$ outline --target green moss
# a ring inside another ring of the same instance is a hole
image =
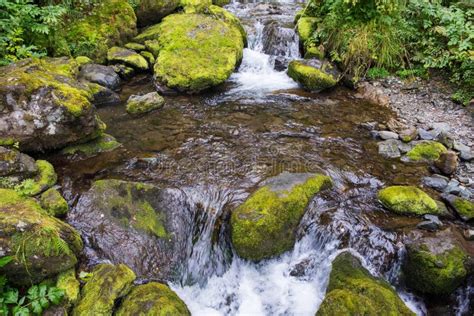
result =
[[[156,61],[153,53],[152,53],[148,51],[141,51],[140,54],[141,55],[147,60],[149,65],[154,65],[155,61]]]
[[[137,115],[147,113],[153,110],[163,107],[165,102],[164,98],[155,92],[156,93],[150,93],[143,96],[131,96],[127,102],[126,107],[126,112],[132,115]]]
[[[12,281],[19,284],[27,284],[31,282],[37,282],[73,267],[77,262],[75,254],[82,250],[82,242],[78,233],[66,223],[48,215],[46,211],[42,209],[34,199],[23,197],[13,190],[0,189],[0,229],[2,233],[2,244],[8,255],[14,256],[14,264],[8,266],[5,273],[15,276]]]
[[[323,59],[324,57],[324,52],[318,47],[317,47],[313,44],[308,44],[310,45],[305,45],[305,47],[304,52],[305,50],[304,58],[307,59],[315,58],[319,59]]]
[[[129,42],[124,46],[125,48],[139,52],[144,50],[147,48],[142,44],[133,42]]]
[[[153,54],[153,56],[156,58],[158,56],[161,49],[161,47],[160,43],[156,40],[149,40],[145,41],[146,50],[148,51]],[[155,60],[156,62],[156,59]]]
[[[418,188],[413,186],[392,186],[383,189],[378,192],[378,198],[386,208],[393,212],[400,214],[414,215],[435,214],[439,214],[440,212],[436,202],[427,194]]]
[[[112,151],[120,147],[122,145],[112,136],[107,134],[103,134],[98,137],[87,143],[70,146],[67,147],[62,150],[61,153],[67,155],[81,154],[90,157],[97,155],[101,153],[108,152]]]
[[[69,306],[76,304],[79,299],[80,295],[80,284],[76,277],[74,269],[70,269],[58,275],[56,285],[56,287],[64,291],[64,298],[66,302]]]
[[[46,210],[49,215],[57,217],[63,216],[67,214],[69,207],[65,199],[61,195],[58,190],[51,188],[44,192],[40,197],[40,203],[42,207]]]
[[[93,62],[89,57],[85,56],[79,56],[75,58],[76,63],[80,66],[87,64],[89,64]]]
[[[136,17],[133,9],[129,4],[127,0],[106,0],[100,2],[90,13],[83,18],[79,19],[72,19],[68,21],[62,33],[58,34],[57,43],[64,43],[55,47],[56,55],[64,55],[66,50],[73,56],[77,56],[81,55],[89,57],[96,61],[101,63],[105,61],[108,48],[115,45],[121,45],[125,43],[136,34]]]
[[[151,282],[147,284],[134,287],[123,301],[116,313],[117,316],[136,315],[177,315],[185,316],[186,315],[191,315],[185,303],[166,285],[155,282]]]
[[[231,234],[234,247],[239,256],[246,259],[255,260],[259,260],[280,254],[292,248],[295,240],[295,230],[301,218],[304,214],[306,206],[314,194],[332,186],[330,177],[320,175],[316,175],[307,179],[304,183],[298,184],[287,190],[274,190],[267,186],[260,188],[248,199],[232,213],[231,220]]]
[[[218,6],[222,7],[231,3],[231,0],[213,0],[212,3],[213,4],[217,6]]]
[[[332,75],[327,71],[332,71],[332,65],[324,63],[318,70],[318,68],[304,63],[304,62],[295,60],[295,61],[290,62],[288,69],[288,75],[293,79],[304,86],[307,89],[313,91],[318,91],[332,87],[336,85],[339,80]]]
[[[316,18],[308,17],[300,17],[297,23],[297,31],[301,42],[305,43],[305,42],[311,38],[317,27],[317,23],[316,25],[317,20]]]
[[[32,179],[28,179],[23,181],[18,185],[15,188],[16,191],[25,196],[34,196],[39,194],[56,184],[57,176],[52,165],[48,162],[43,160],[37,160],[36,163],[38,170],[38,174],[36,178]]]
[[[468,200],[461,198],[458,197],[453,200],[452,204],[456,211],[464,220],[468,221],[474,219],[474,203]]]
[[[0,146],[13,146],[16,142],[16,140],[12,138],[4,138],[0,137]]]
[[[92,272],[92,278],[86,283],[81,292],[81,298],[79,302],[73,310],[73,315],[78,316],[101,315],[112,315],[113,308],[116,300],[126,295],[132,287],[132,284],[136,277],[133,271],[126,266],[122,264],[116,266],[108,264],[101,264],[96,266]]]
[[[216,17],[217,14],[225,19],[229,18],[230,13],[223,14],[222,8],[214,7],[215,16],[199,14],[175,14],[168,16],[158,25],[149,28],[134,39],[138,42],[144,43],[147,47],[157,58],[154,68],[155,78],[159,83],[184,92],[196,93],[225,82],[231,74],[242,57],[244,41],[240,28],[230,22],[226,22]],[[147,42],[153,39],[155,42]],[[154,48],[149,47],[153,43]]]
[[[391,286],[384,280],[375,278],[361,265],[359,260],[347,252],[341,254],[333,261],[331,274],[326,296],[317,313],[318,316],[327,315],[394,315],[415,315],[405,305]]]
[[[447,151],[446,147],[442,144],[438,142],[432,141],[423,141],[411,149],[406,155],[410,160],[415,161],[425,160],[434,161],[440,158],[440,154]]]
[[[450,249],[444,249],[440,247],[434,251],[430,251],[428,247],[423,245],[411,246],[407,248],[407,260],[403,267],[403,270],[406,276],[406,281],[408,286],[418,291],[423,293],[439,295],[442,294],[451,294],[463,281],[467,274],[465,263],[467,259],[467,255],[457,246],[451,245]]]
[[[119,47],[113,47],[108,50],[107,56],[107,60],[112,63],[123,63],[136,69],[141,70],[148,70],[149,66],[148,63],[144,57],[134,51],[127,49]]]
[[[203,13],[211,16],[217,19],[225,22],[229,24],[238,29],[244,41],[244,46],[248,45],[247,44],[247,36],[246,32],[239,19],[231,13],[228,11],[216,5],[210,5],[207,10]]]

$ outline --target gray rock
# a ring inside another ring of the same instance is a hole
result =
[[[452,129],[451,128],[448,123],[440,122],[442,123],[435,123],[431,124],[431,127],[436,135],[438,135],[442,133],[450,133],[448,132]]]
[[[120,97],[117,93],[108,88],[104,87],[98,91],[98,92],[94,94],[94,102],[93,102],[96,107],[106,106],[119,104],[121,102]]]
[[[434,140],[436,137],[437,136],[430,131],[427,131],[421,128],[418,129],[418,134],[421,140]]]
[[[22,180],[33,176],[38,172],[37,166],[34,159],[29,156],[25,154],[21,153],[15,149],[8,148],[4,147],[0,147],[0,177],[14,177],[19,180]]]
[[[96,83],[109,89],[114,90],[119,89],[121,81],[119,76],[112,67],[96,64],[87,64],[82,66],[79,74],[79,78],[84,79],[91,82]]]
[[[378,143],[378,153],[384,157],[387,158],[398,158],[402,156],[398,147],[398,142],[399,141],[391,139],[393,140],[386,140]]]
[[[455,141],[453,145],[453,148],[460,153],[460,158],[465,161],[470,161],[474,159],[474,153],[469,146],[467,146],[459,142]]]
[[[400,151],[402,154],[406,154],[408,152],[412,149],[414,145],[411,143],[405,143],[401,141],[398,142],[398,147]]]
[[[413,140],[415,140],[418,135],[418,131],[415,127],[412,127],[401,130],[399,133],[399,136],[402,141],[407,143]]]
[[[380,131],[378,134],[379,137],[384,140],[394,139],[398,139],[398,134],[394,132],[388,131]]]
[[[180,1],[178,0],[163,0],[159,1],[153,0],[141,0],[137,9],[136,8],[137,22],[139,27],[143,27],[151,25],[156,24],[161,21],[161,19],[170,14],[178,8]]]
[[[434,215],[427,214],[422,217],[426,219],[418,224],[417,223],[417,228],[418,228],[430,231],[436,231],[442,228],[443,224],[439,219],[438,217]]]
[[[451,179],[448,184],[444,190],[444,193],[453,194],[459,194],[461,191],[460,185],[459,181],[455,180],[456,179]]]
[[[448,148],[453,148],[454,144],[454,139],[453,135],[449,133],[442,132],[437,136],[437,140]]]
[[[126,109],[128,113],[133,115],[137,115],[149,112],[156,109],[163,107],[165,101],[163,97],[156,92],[152,92],[144,95],[134,95],[130,96],[127,102]]]
[[[434,175],[430,177],[424,177],[422,181],[425,186],[432,188],[438,191],[442,191],[447,187],[449,179],[443,176],[434,174],[436,175]]]

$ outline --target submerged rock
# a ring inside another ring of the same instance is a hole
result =
[[[81,293],[81,298],[79,302],[75,307],[73,311],[73,316],[104,315],[112,315],[114,305],[116,300],[125,296],[129,292],[136,277],[132,270],[122,264],[116,266],[108,264],[99,264],[93,269],[91,279],[83,286]]]
[[[21,285],[28,285],[35,284],[46,278],[50,277],[74,267],[77,262],[76,256],[82,249],[82,242],[78,233],[69,225],[49,215],[40,207],[36,201],[30,198],[21,197],[18,193],[12,190],[0,189],[0,229],[2,233],[0,237],[0,252],[2,256],[13,256],[14,260],[4,267],[0,269],[0,273],[5,274],[11,282]]]
[[[326,295],[316,315],[320,316],[347,315],[415,315],[403,302],[392,287],[385,280],[373,277],[361,264],[359,260],[347,251],[337,256],[332,265],[332,269]]]
[[[125,48],[117,47],[113,47],[108,50],[107,56],[107,60],[111,63],[122,63],[131,67],[138,70],[144,71],[148,70],[149,66],[147,60],[141,55],[134,51]]]
[[[435,200],[434,200],[427,194],[418,188],[413,186],[392,186],[380,190],[378,194],[378,198],[387,209],[398,214],[413,215],[436,214],[440,214],[441,212]]]
[[[161,189],[153,185],[115,180],[101,180],[93,183],[91,189],[80,197],[76,207],[70,212],[68,218],[70,222],[82,232],[87,243],[100,258],[107,259],[115,264],[120,263],[126,264],[141,277],[156,278],[164,280],[169,280],[175,278],[174,271],[185,260],[187,253],[187,243],[192,227],[192,217],[188,213],[189,207],[185,202],[184,192],[174,189]]]
[[[138,26],[143,27],[149,26],[155,24],[159,22],[166,16],[172,13],[177,9],[180,4],[180,0],[141,0],[136,12],[138,22]]]
[[[154,76],[157,86],[165,86],[183,92],[196,93],[225,82],[234,70],[242,58],[244,43],[244,38],[240,24],[233,15],[221,8],[217,7],[208,14],[192,13],[174,14],[166,17],[161,23],[146,30],[134,39],[138,42],[143,43],[148,47],[152,44],[159,47],[156,51],[156,62],[154,68]],[[223,14],[211,13],[218,10]]]
[[[305,211],[307,205],[313,196],[317,193],[332,186],[331,179],[327,176],[311,174],[293,174],[285,172],[278,176],[266,180],[261,188],[254,193],[231,214],[231,236],[234,248],[239,256],[243,258],[256,261],[278,255],[292,248],[295,241],[295,231]]]
[[[81,83],[76,80],[78,65],[75,61],[64,58],[57,59],[29,59],[1,68],[0,75],[0,144],[6,139],[18,143],[21,151],[41,151],[63,147],[76,142],[94,138],[106,127],[98,118],[91,102],[94,98],[94,94],[98,91],[97,85]]]
[[[112,67],[96,64],[87,64],[82,66],[79,74],[79,78],[95,83],[108,88],[112,90],[116,90],[120,87],[121,81],[119,75],[114,71]]]
[[[399,141],[394,139],[390,139],[385,141],[379,142],[377,143],[378,149],[378,153],[382,156],[386,158],[397,158],[401,157],[401,155],[399,147]]]
[[[305,88],[311,91],[320,91],[334,86],[338,83],[340,75],[336,68],[330,63],[326,61],[321,61],[317,59],[311,59],[307,60],[295,60],[290,63],[288,69],[288,75],[297,82],[301,84]]]
[[[156,92],[152,92],[144,95],[134,95],[130,96],[127,102],[126,106],[126,110],[129,114],[133,115],[137,115],[146,113],[159,108],[163,107],[165,101],[163,97]]]
[[[155,282],[151,282],[144,285],[135,286],[123,300],[115,315],[119,316],[136,315],[144,314],[145,315],[183,315],[181,316],[191,315],[185,303],[179,298],[175,292],[170,289],[167,285]]]
[[[447,148],[442,144],[438,142],[432,141],[424,141],[415,145],[406,155],[411,161],[423,161],[421,160],[435,161],[439,159],[441,154],[447,151]]]
[[[406,261],[402,267],[406,278],[406,282],[409,287],[419,292],[427,294],[438,295],[451,294],[463,281],[467,275],[467,271],[466,267],[468,256],[460,246],[453,239],[448,229],[447,230],[437,233],[435,237],[416,238],[416,241],[407,245],[407,252]]]
[[[123,145],[117,141],[114,137],[108,134],[102,134],[101,136],[89,142],[77,145],[69,146],[63,149],[61,153],[65,155],[74,155],[78,154],[83,155],[87,157],[92,157],[100,154],[105,152],[109,152],[115,150]]]

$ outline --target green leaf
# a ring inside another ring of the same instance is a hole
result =
[[[10,289],[4,293],[5,304],[17,304],[19,296],[18,290],[16,289]]]
[[[5,266],[14,259],[13,258],[12,256],[5,256],[0,258],[0,268]]]
[[[63,290],[56,287],[50,287],[48,291],[48,297],[51,302],[56,305],[60,303],[62,300],[64,296],[64,292]]]

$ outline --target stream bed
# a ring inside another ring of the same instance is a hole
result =
[[[199,96],[167,96],[164,108],[141,117],[131,117],[126,113],[124,104],[99,108],[98,113],[108,127],[106,131],[124,145],[117,150],[87,159],[66,159],[60,156],[47,157],[56,167],[66,197],[72,204],[88,189],[94,180],[110,178],[155,184],[160,187],[179,190],[175,197],[193,220],[189,230],[183,231],[183,257],[170,285],[186,303],[193,315],[314,315],[324,297],[332,261],[342,249],[350,249],[374,275],[383,277],[394,285],[407,305],[416,313],[422,315],[426,313],[425,305],[419,298],[405,291],[398,281],[399,271],[404,249],[402,241],[403,228],[416,226],[416,220],[386,214],[377,201],[376,192],[385,185],[402,184],[419,185],[421,177],[430,174],[426,165],[405,164],[397,160],[389,160],[378,155],[376,143],[364,123],[386,121],[395,116],[389,108],[373,105],[356,98],[351,91],[342,87],[320,94],[304,92],[285,72],[288,62],[299,57],[299,45],[293,22],[295,14],[305,4],[298,1],[267,2],[247,1],[230,3],[226,8],[240,18],[248,33],[248,43],[240,69],[220,88]],[[331,176],[336,188],[313,199],[298,229],[298,240],[293,250],[273,259],[253,263],[240,259],[234,254],[229,241],[229,214],[265,179],[285,171],[324,173]],[[143,75],[132,79],[121,91],[121,99],[125,102],[130,95],[154,91],[151,77]],[[86,240],[85,264],[113,260],[95,249],[94,239],[107,238],[105,233]],[[76,207],[67,218],[79,231],[84,232],[83,220],[87,217]],[[143,268],[142,280],[162,278]],[[468,292],[459,303],[460,309],[470,297]],[[135,264],[148,265],[148,259]],[[150,253],[151,258],[160,254]]]

